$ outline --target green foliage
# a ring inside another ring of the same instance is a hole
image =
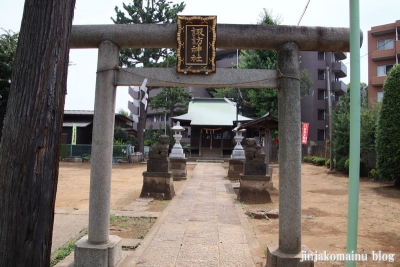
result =
[[[248,117],[257,116],[262,116],[268,113],[274,116],[278,116],[278,93],[276,89],[259,89],[255,88],[251,89],[242,90],[239,97],[236,91],[236,88],[223,88],[221,89],[215,89],[215,92],[210,93],[215,97],[221,97],[232,98],[235,102],[239,102],[243,115]],[[277,68],[277,51],[273,50],[242,50],[239,58],[240,62],[238,67],[244,69],[270,69],[272,70]],[[313,86],[313,80],[308,70],[303,69],[300,73],[300,77],[301,81],[300,85],[302,98],[308,94],[309,88]],[[271,11],[264,9],[257,24],[266,25],[279,25],[281,18],[278,16],[274,18]]]
[[[161,92],[152,97],[151,101],[148,105],[153,109],[161,109],[165,112],[171,117],[183,114],[187,112],[188,108],[189,102],[192,98],[191,93],[186,91],[185,88],[179,87],[166,87],[168,88],[163,88]],[[171,121],[172,124],[172,120]]]
[[[212,91],[211,90],[211,95],[215,98],[221,98],[236,99],[237,97],[237,89],[235,88],[219,88]]]
[[[337,162],[336,166],[336,170],[339,170],[337,171],[348,173],[348,163],[347,165],[347,169],[346,166],[346,162],[350,159],[347,157],[344,157],[340,158]]]
[[[117,141],[122,142],[120,143],[124,144],[128,141],[129,137],[127,132],[123,129],[119,127],[115,127],[114,130],[114,140]]]
[[[151,124],[147,131],[146,129],[145,136],[145,140],[144,142],[146,146],[152,146],[158,140],[159,136],[164,135],[165,133],[161,128],[159,129],[155,132],[153,129],[152,125]],[[169,136],[169,153],[175,143],[175,141],[173,137],[174,133],[169,125],[166,126],[166,135]]]
[[[372,179],[374,179],[374,180],[379,178],[379,174],[377,170],[373,168],[374,169],[371,169],[369,173],[369,177]]]
[[[326,168],[330,168],[330,159],[327,159],[325,164]],[[333,163],[333,167],[334,169],[336,165],[336,161],[334,158]]]
[[[396,65],[389,73],[383,87],[384,95],[379,115],[379,119],[376,142],[377,162],[377,168],[379,175],[379,179],[383,181],[395,181],[396,185],[400,185],[400,170],[399,166],[400,160],[400,94],[400,65]]]
[[[350,140],[350,95],[349,93],[342,96],[333,113],[333,151],[337,164],[336,169],[339,171],[348,173],[348,169],[345,165],[346,160],[349,158]],[[360,88],[361,108],[360,115],[361,119],[360,146],[361,159],[368,167],[367,154],[375,150],[375,136],[380,106],[379,102],[368,108],[367,87],[365,83],[361,83]]]
[[[309,90],[314,84],[314,82],[310,73],[308,69],[301,69],[300,72],[300,94],[301,98],[305,97],[309,95]]]
[[[67,243],[63,245],[54,252],[52,253],[50,261],[50,267],[56,266],[59,262],[66,258],[70,253],[74,251],[75,243],[85,235],[87,234],[88,230],[86,229],[82,229],[79,233],[79,235],[75,238],[69,238],[71,239]]]
[[[137,147],[138,143],[138,141],[135,135],[128,135],[128,143],[136,147]]]
[[[114,144],[118,144],[121,145],[126,144],[130,144],[134,146],[137,146],[137,140],[136,136],[128,134],[128,132],[123,129],[119,127],[115,127],[114,130]]]
[[[337,164],[336,168],[340,168],[343,166],[344,170],[344,161],[342,166],[341,163],[341,158],[349,158],[349,152],[350,122],[350,95],[345,93],[337,104],[335,109],[333,112],[333,141],[332,145],[334,154],[338,164]],[[344,171],[339,169],[338,169],[340,171]]]
[[[17,47],[18,39],[18,33],[15,33],[10,30],[8,31],[2,29],[5,33],[0,35],[0,96],[1,94],[0,103],[0,116],[1,118],[5,115],[10,87],[14,59]]]
[[[152,124],[151,124],[145,132],[144,137],[144,145],[147,146],[151,146],[156,142],[158,137],[156,138],[155,139],[155,135]]]
[[[320,157],[314,156],[304,156],[303,158],[303,162],[310,163],[314,164],[318,166],[324,166],[325,164],[325,159]]]
[[[121,115],[123,115],[127,117],[129,117],[129,115],[128,111],[126,111],[122,108],[120,108],[117,113]]]
[[[124,11],[115,6],[116,18],[111,18],[115,24],[139,24],[143,23],[162,24],[175,23],[177,19],[178,13],[182,12],[185,7],[184,1],[179,4],[172,4],[172,2],[164,0],[149,0],[145,1],[141,0],[133,0],[131,4],[127,4],[123,3],[123,7]],[[166,58],[174,57],[174,52],[165,48],[145,48],[147,49],[139,48],[125,48],[120,50],[120,66],[134,67],[142,65],[144,67],[160,67],[166,65],[159,63],[166,59],[167,66],[171,61]]]

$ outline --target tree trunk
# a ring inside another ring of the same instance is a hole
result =
[[[12,81],[0,149],[0,266],[50,266],[50,261],[54,213],[58,176],[60,146],[69,54],[69,43],[75,0],[60,1],[52,0],[26,0],[12,76]]]

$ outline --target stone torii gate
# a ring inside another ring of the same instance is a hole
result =
[[[182,86],[225,87],[230,85],[245,88],[278,88],[279,134],[280,146],[279,161],[280,165],[279,172],[279,209],[280,213],[279,226],[279,245],[268,245],[267,266],[313,266],[313,262],[300,262],[301,251],[307,248],[301,245],[301,142],[300,137],[301,125],[299,65],[298,51],[317,51],[348,52],[350,47],[350,30],[346,28],[312,27],[275,25],[249,25],[217,24],[217,47],[224,49],[257,49],[278,51],[278,70],[218,69],[215,74],[203,75],[190,75],[178,74],[175,69],[162,69],[138,68],[130,69],[118,68],[119,48],[177,48],[177,24],[140,24],[138,25],[73,25],[70,42],[71,49],[90,48],[98,48],[98,58],[92,144],[92,164],[90,178],[89,217],[89,234],[77,242],[75,249],[75,266],[114,266],[121,260],[121,238],[109,235],[110,198],[115,100],[117,86],[140,85],[144,77],[148,78],[147,86]]]

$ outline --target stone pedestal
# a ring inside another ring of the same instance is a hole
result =
[[[173,183],[172,172],[143,172],[143,184],[141,193],[139,197],[151,197],[156,199],[165,200],[171,200],[175,195]]]
[[[271,203],[272,202],[269,190],[273,187],[272,183],[269,175],[248,175],[240,174],[240,187],[238,195],[238,199],[246,203],[253,204]]]
[[[98,244],[93,244],[88,242],[88,236],[83,237],[75,243],[74,260],[74,266],[97,267],[113,267],[117,265],[122,258],[121,256],[122,250],[122,240],[119,236],[111,235],[110,234],[108,243]]]
[[[232,180],[239,180],[240,178],[240,174],[244,172],[243,171],[244,159],[229,159],[229,165],[228,174],[228,178]]]
[[[279,267],[283,266],[304,267],[314,267],[314,261],[310,260],[306,255],[312,255],[312,252],[305,246],[301,246],[301,252],[297,254],[287,254],[280,251],[277,244],[272,244],[267,246],[266,267]]]
[[[172,157],[169,158],[170,162],[170,171],[172,172],[172,176],[174,181],[185,180],[187,179],[187,174],[186,165],[187,159],[183,158],[170,158]]]
[[[169,200],[173,198],[175,194],[173,183],[172,173],[170,170],[170,160],[167,158],[163,159],[151,159],[147,161],[147,171],[143,173],[143,184],[141,193],[139,197],[151,197],[156,199]]]

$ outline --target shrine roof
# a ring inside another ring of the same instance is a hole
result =
[[[197,125],[222,126],[232,126],[236,120],[236,103],[229,100],[225,98],[193,98],[189,104],[188,113],[184,114],[180,116],[172,117],[173,120],[178,121],[190,121],[190,126]],[[238,121],[251,121],[252,119],[238,114]]]

